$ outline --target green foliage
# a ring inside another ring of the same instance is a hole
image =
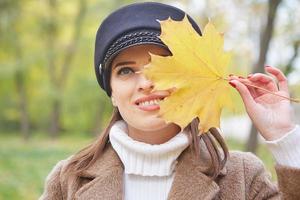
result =
[[[101,121],[105,121],[109,115],[111,108],[109,101],[105,93],[101,91],[97,83],[94,73],[93,63],[94,37],[103,13],[107,13],[112,9],[111,7],[103,8],[101,4],[106,4],[112,6],[112,3],[100,1],[90,0],[81,1],[87,8],[83,20],[83,25],[80,27],[81,33],[78,38],[76,50],[74,44],[74,32],[76,28],[75,21],[79,11],[80,1],[40,1],[24,1],[16,0],[8,1],[1,1],[0,16],[0,106],[1,111],[0,116],[0,130],[6,130],[15,131],[19,130],[21,115],[20,105],[22,100],[17,85],[18,78],[17,74],[21,72],[22,83],[26,97],[29,121],[31,126],[31,130],[49,130],[53,102],[56,98],[61,102],[62,106],[60,122],[63,130],[72,130],[76,129],[84,131],[89,131],[95,128],[99,122],[95,120],[95,116],[100,116]],[[70,62],[70,66],[67,74],[61,78],[66,82],[62,87],[58,87],[56,82],[52,81],[59,79],[65,62]],[[70,50],[72,53],[72,58],[68,61],[67,55]],[[53,72],[54,79],[50,77]]]
[[[36,136],[31,140],[27,142],[22,141],[17,135],[11,135],[6,137],[0,136],[0,199],[18,200],[21,199],[25,200],[38,199],[43,190],[45,178],[52,168],[59,160],[67,158],[91,142],[91,138],[87,137],[87,135],[79,134],[81,135],[75,134],[72,139],[62,137],[56,141],[51,141],[46,139],[41,135]]]

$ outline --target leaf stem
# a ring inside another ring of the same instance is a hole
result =
[[[300,103],[300,99],[292,98],[287,97],[273,92],[269,90],[263,88],[255,85],[243,82],[243,84],[248,86],[256,88],[262,90],[266,92],[282,98],[289,100],[296,103]],[[226,78],[225,78],[222,79],[228,81],[230,80]]]

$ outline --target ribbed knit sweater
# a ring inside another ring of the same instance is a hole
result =
[[[124,166],[124,200],[166,200],[174,178],[174,169],[177,163],[177,158],[189,144],[188,134],[182,131],[165,143],[157,145],[153,145],[133,140],[133,139],[128,136],[128,131],[126,123],[123,121],[117,121],[112,127],[109,136],[112,146],[120,158]],[[295,129],[279,140],[266,142],[274,156],[276,161],[281,164],[292,166],[300,168],[300,147],[296,145],[292,148],[289,146],[295,142],[295,140],[300,141],[300,129],[298,125]]]

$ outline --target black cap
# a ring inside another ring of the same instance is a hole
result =
[[[151,2],[146,2],[142,3],[135,3],[121,8],[115,11],[105,18],[97,31],[95,45],[94,64],[97,80],[99,84],[106,92],[110,97],[111,93],[110,80],[111,67],[110,65],[113,58],[122,50],[129,47],[141,44],[156,44],[167,48],[159,38],[161,31],[159,22],[157,20],[161,21],[170,18],[178,21],[183,19],[186,13],[175,7],[161,3]],[[201,35],[200,29],[196,23],[188,14],[187,16],[194,29]]]

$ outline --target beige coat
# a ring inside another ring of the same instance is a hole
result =
[[[296,169],[280,166],[276,166],[276,170],[278,177],[279,188],[269,180],[269,175],[265,170],[261,161],[251,153],[231,152],[230,157],[225,167],[218,176],[217,180],[213,181],[207,176],[209,163],[207,160],[207,152],[202,153],[200,162],[194,160],[191,151],[188,147],[180,156],[175,170],[175,176],[168,198],[170,200],[203,200],[216,199],[236,200],[245,199],[249,200],[272,199],[272,200],[279,199],[300,200],[300,169]],[[44,192],[40,199],[43,200],[69,200],[73,199],[84,200],[94,200],[98,199],[111,200],[122,200],[123,176],[123,166],[118,156],[110,145],[106,149],[102,157],[100,158],[88,169],[79,177],[65,177],[65,167],[68,160],[60,161],[54,168],[47,178]]]

